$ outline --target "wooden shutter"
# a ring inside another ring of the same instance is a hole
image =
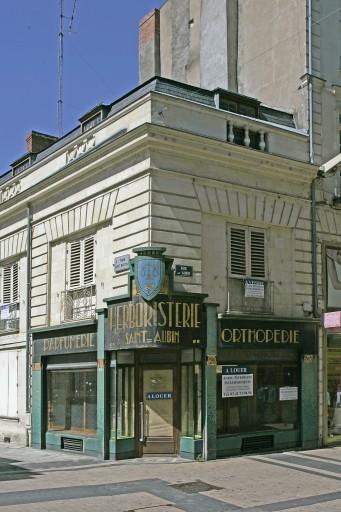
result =
[[[233,275],[238,275],[245,276],[246,274],[247,263],[246,254],[246,232],[244,228],[240,228],[230,227],[230,273]]]
[[[79,287],[81,284],[81,241],[76,241],[71,243],[69,248],[70,252],[69,257],[69,287],[72,288]]]
[[[250,250],[251,272],[251,277],[265,278],[265,236],[264,232],[251,230],[250,235]]]
[[[84,285],[87,284],[92,284],[94,279],[94,238],[92,237],[84,240],[83,269],[84,269],[83,274]]]
[[[14,263],[12,266],[12,302],[16,304],[19,300],[19,284],[18,280],[19,280],[18,276],[19,272],[18,263]]]
[[[2,276],[2,303],[5,304],[10,304],[11,302],[12,276],[12,267],[10,266],[6,266],[8,267],[3,267]]]

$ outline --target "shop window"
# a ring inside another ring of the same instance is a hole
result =
[[[291,363],[273,364],[240,364],[236,363],[236,367],[242,367],[247,368],[247,372],[252,375],[253,384],[249,385],[249,396],[238,396],[238,393],[244,393],[243,384],[235,387],[235,397],[222,398],[226,389],[222,383],[223,379],[222,373],[217,373],[217,434],[231,434],[260,431],[279,430],[292,430],[297,428],[298,418],[298,396],[299,374],[297,365]]]
[[[229,273],[231,277],[265,279],[266,275],[265,240],[265,231],[254,228],[239,226],[229,226],[228,231],[229,263]]]
[[[18,352],[13,350],[11,351],[0,351],[0,416],[5,417],[17,417],[18,415],[17,405],[18,401]]]
[[[327,364],[327,396],[328,418],[328,434],[329,438],[328,441],[333,442],[341,440],[341,340],[339,336],[330,337],[328,339]]]
[[[122,353],[118,353],[118,360],[111,362],[111,438],[125,438],[134,437],[135,413],[135,379],[134,356],[133,352],[128,352],[122,351]],[[115,432],[117,433],[115,437]]]
[[[71,433],[92,435],[96,434],[97,424],[97,372],[96,368],[91,368],[63,370],[48,370],[48,430],[53,431],[66,431]]]
[[[182,351],[181,378],[181,435],[191,437],[200,438],[202,434],[202,389],[201,358],[201,351],[189,349]]]

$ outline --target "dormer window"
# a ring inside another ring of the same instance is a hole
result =
[[[94,108],[83,116],[80,119],[82,131],[83,133],[90,130],[99,124],[106,116],[109,111],[109,106],[105,105],[99,105]]]
[[[30,165],[30,158],[28,158],[16,166],[13,167],[13,176],[15,176],[21,173],[27,169]]]
[[[103,114],[99,113],[97,114],[86,121],[82,124],[82,132],[85,132],[91,129],[100,123],[102,119],[102,115]]]

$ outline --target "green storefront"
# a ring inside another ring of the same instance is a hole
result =
[[[172,261],[163,255],[164,250],[159,248],[136,249],[138,255],[130,262],[129,293],[125,296],[106,299],[107,307],[97,311],[97,320],[33,330],[32,401],[32,445],[39,448],[71,449],[105,458],[117,459],[156,455],[177,455],[193,459],[210,459],[231,454],[302,446],[308,448],[317,446],[318,431],[317,393],[316,327],[314,323],[279,319],[217,318],[217,305],[204,302],[204,295],[174,291]]]

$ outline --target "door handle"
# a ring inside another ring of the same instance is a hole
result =
[[[144,414],[144,404],[145,403],[141,402],[139,404],[140,423],[140,436],[139,440],[140,442],[144,442],[144,430],[145,424],[144,426],[145,421]]]

